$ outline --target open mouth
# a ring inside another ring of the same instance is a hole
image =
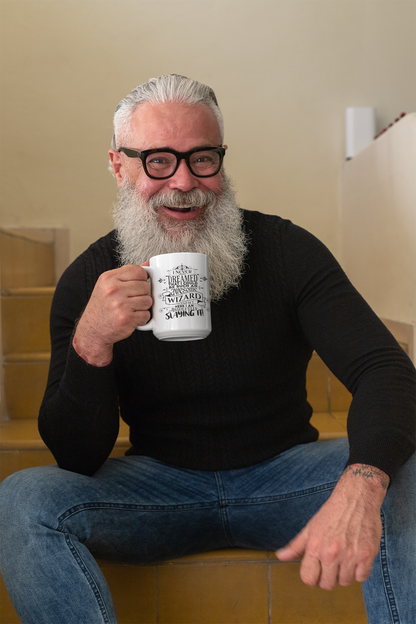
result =
[[[166,206],[164,207],[171,211],[185,213],[190,212],[196,210],[196,208],[195,206],[189,207],[183,207],[185,208],[179,207],[172,207]]]

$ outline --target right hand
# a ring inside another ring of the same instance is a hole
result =
[[[153,303],[149,293],[148,274],[141,266],[133,265],[127,265],[120,268],[102,273],[97,281],[88,303],[78,323],[73,340],[74,347],[78,354],[90,364],[96,366],[105,366],[111,362],[114,343],[129,337],[138,325],[144,325],[150,318],[149,309]],[[148,265],[148,262],[142,264]]]

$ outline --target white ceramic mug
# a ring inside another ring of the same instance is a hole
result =
[[[150,267],[143,266],[151,278],[151,295],[153,299],[152,318],[146,325],[136,327],[141,331],[152,331],[159,340],[170,341],[188,341],[206,338],[211,333],[211,324],[208,257],[204,254],[184,252],[158,255],[150,258]]]

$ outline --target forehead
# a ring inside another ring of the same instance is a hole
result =
[[[170,147],[179,151],[185,151],[197,146],[210,145],[221,145],[221,137],[218,123],[213,111],[203,104],[189,105],[179,103],[151,104],[147,102],[139,106],[132,116],[130,125],[132,146],[142,150],[160,147]]]

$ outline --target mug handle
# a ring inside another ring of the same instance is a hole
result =
[[[137,326],[136,329],[140,331],[149,331],[154,329],[155,323],[155,321],[153,317],[152,319],[150,319],[146,325],[141,326]],[[147,272],[150,277],[152,278],[152,271],[151,267],[141,265],[143,269]]]

